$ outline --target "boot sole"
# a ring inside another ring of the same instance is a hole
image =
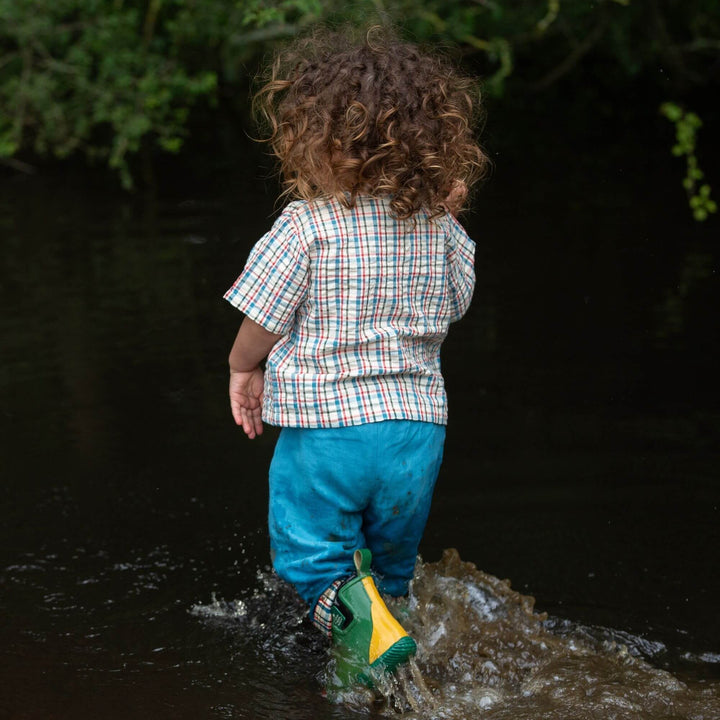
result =
[[[415,654],[417,650],[417,646],[414,640],[409,636],[405,636],[397,641],[376,660],[369,666],[373,669],[377,669],[382,668],[388,672],[393,672],[399,666],[408,661],[409,657]]]

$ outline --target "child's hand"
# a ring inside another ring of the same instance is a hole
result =
[[[443,203],[446,210],[455,216],[461,211],[468,194],[468,190],[465,182],[456,179],[451,190]]]
[[[250,440],[263,433],[262,414],[262,404],[264,385],[264,372],[259,366],[249,372],[231,371],[230,375],[229,392],[232,415],[237,425],[241,425]]]

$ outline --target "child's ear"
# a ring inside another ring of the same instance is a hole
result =
[[[449,212],[456,216],[461,211],[468,194],[468,190],[464,181],[460,180],[456,180],[444,201],[443,204],[447,210]]]

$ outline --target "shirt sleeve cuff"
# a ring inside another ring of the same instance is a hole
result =
[[[235,292],[231,289],[224,295],[224,299],[228,301],[232,306],[239,310],[246,316],[269,332],[280,335],[285,335],[290,329],[293,322],[283,321],[269,315],[251,301],[244,297],[241,293]]]

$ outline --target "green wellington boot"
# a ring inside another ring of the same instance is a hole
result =
[[[416,643],[391,614],[379,594],[370,572],[371,553],[367,548],[354,552],[354,561],[358,576],[346,582],[339,588],[332,610],[332,635],[338,680],[345,687],[356,682],[372,687],[372,674],[380,672],[392,672],[416,652]]]

